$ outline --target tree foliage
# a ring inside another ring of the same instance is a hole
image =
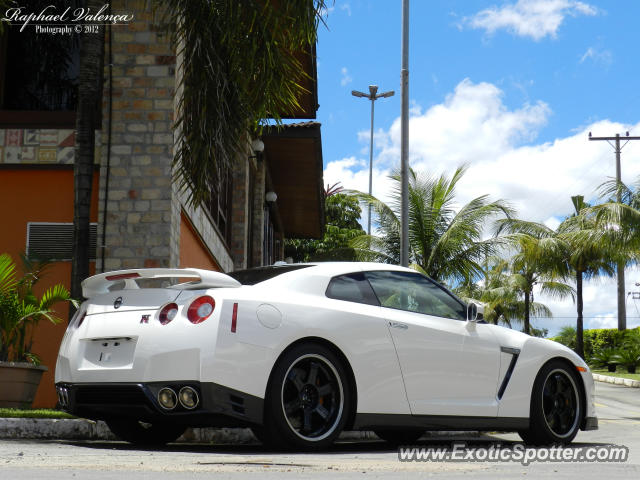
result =
[[[410,169],[409,176],[409,250],[410,262],[418,266],[430,277],[442,282],[458,283],[482,275],[482,259],[498,252],[503,241],[499,238],[482,238],[489,221],[501,216],[510,217],[514,213],[511,207],[503,200],[490,201],[488,195],[477,197],[459,208],[455,203],[456,187],[466,170],[466,166],[457,169],[451,179],[443,175],[437,178],[421,175]],[[395,181],[391,201],[388,205],[376,198],[356,191],[357,198],[364,204],[371,203],[378,223],[378,233],[374,235],[361,235],[352,242],[359,259],[399,264],[400,252],[400,227],[401,181],[399,173],[390,176]]]
[[[583,280],[602,275],[614,275],[616,270],[615,264],[612,260],[617,254],[608,242],[598,241],[596,236],[591,233],[597,228],[594,214],[590,213],[588,209],[591,206],[584,202],[583,196],[573,196],[572,201],[575,212],[561,223],[558,228],[559,237],[569,245],[566,261],[576,281],[576,308],[577,312],[575,352],[585,359],[584,348],[583,323]]]
[[[568,296],[574,296],[574,288],[563,282],[568,278],[569,272],[567,261],[569,253],[569,245],[559,237],[555,231],[539,223],[515,219],[507,219],[498,222],[497,234],[504,234],[504,238],[510,245],[514,252],[510,259],[510,271],[509,284],[524,301],[524,333],[531,333],[530,320],[531,314],[536,314],[532,306],[534,302],[534,287],[538,286],[539,292],[552,298],[564,298]]]
[[[280,116],[299,107],[298,99],[304,91],[301,82],[306,74],[300,61],[300,53],[311,51],[325,4],[324,0],[281,1],[270,0],[156,0],[160,7],[165,9],[165,22],[173,32],[173,40],[178,47],[179,69],[179,104],[176,125],[182,135],[176,153],[174,164],[178,182],[195,205],[209,200],[212,185],[216,185],[221,171],[243,147],[247,134],[253,134],[264,119],[272,118],[279,122]]]
[[[288,239],[285,244],[285,256],[290,257],[296,262],[302,262],[328,260],[336,260],[351,261],[355,260],[355,254],[350,245],[351,240],[364,233],[359,221],[361,214],[361,208],[357,198],[343,193],[337,193],[325,197],[325,231],[322,240],[306,239]]]
[[[58,302],[70,300],[70,294],[62,284],[52,286],[45,291],[40,298],[34,293],[34,286],[42,276],[48,264],[44,262],[36,262],[23,257],[24,268],[25,272],[22,277],[18,277],[16,266],[10,256],[3,253],[0,257],[0,361],[28,361],[39,364],[39,357],[31,351],[34,329],[41,320],[45,319],[55,324],[60,323],[60,319],[55,316],[52,306]]]

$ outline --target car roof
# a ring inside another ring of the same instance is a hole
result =
[[[283,269],[282,273],[273,275],[263,281],[250,283],[260,287],[285,287],[299,291],[305,291],[309,293],[317,293],[320,289],[324,290],[330,279],[336,276],[363,271],[403,271],[417,273],[415,270],[390,264],[367,262],[315,262],[313,263],[305,263],[269,266],[270,267],[258,267],[263,270],[274,269],[272,270]],[[286,267],[299,267],[288,269]]]

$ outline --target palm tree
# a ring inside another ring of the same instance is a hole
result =
[[[483,274],[481,282],[465,282],[453,290],[462,298],[467,301],[477,300],[484,305],[484,320],[494,324],[504,324],[511,328],[516,324],[521,324],[525,316],[525,303],[517,288],[514,288],[514,282],[511,273],[509,260],[495,256],[487,259],[483,266]],[[529,307],[531,313],[535,316],[551,316],[552,312],[543,304],[531,301]]]
[[[487,195],[479,196],[457,210],[455,202],[456,187],[466,171],[466,165],[457,169],[451,179],[443,175],[437,178],[421,175],[410,169],[409,174],[409,249],[410,261],[435,280],[454,283],[477,277],[482,274],[482,262],[485,257],[496,253],[502,244],[501,238],[482,239],[484,230],[490,220],[500,215],[510,218],[515,212],[502,200],[490,202]],[[351,241],[359,259],[399,264],[400,250],[400,176],[396,173],[391,176],[395,183],[390,206],[374,197],[360,192],[353,192],[364,203],[371,203],[378,220],[379,235],[362,235]]]
[[[609,275],[615,274],[616,266],[612,259],[614,255],[609,244],[601,241],[594,241],[594,236],[589,233],[596,228],[595,216],[586,210],[590,205],[584,202],[584,196],[572,196],[572,201],[575,210],[574,214],[566,219],[558,228],[558,232],[563,240],[567,242],[570,247],[569,254],[567,258],[570,269],[574,273],[576,282],[576,303],[577,311],[575,352],[584,359],[583,310],[583,280],[604,274]]]
[[[45,319],[55,324],[61,321],[52,309],[53,305],[59,302],[70,300],[70,294],[63,285],[59,284],[47,289],[39,299],[34,293],[34,287],[42,275],[47,264],[40,262],[33,262],[23,256],[25,274],[19,278],[16,274],[16,265],[8,254],[1,254],[0,259],[0,361],[29,361],[39,365],[39,357],[31,351],[33,330],[41,319]]]
[[[300,57],[310,51],[315,44],[318,26],[326,9],[324,0],[281,1],[263,0],[155,0],[159,7],[166,8],[165,22],[173,31],[173,39],[182,58],[177,91],[181,92],[176,125],[181,134],[174,162],[177,181],[193,204],[206,203],[209,199],[212,185],[216,185],[220,173],[242,149],[248,135],[254,135],[266,118],[272,118],[279,123],[281,115],[298,110],[305,73]]]
[[[496,234],[506,233],[505,240],[510,243],[515,252],[511,259],[511,275],[509,279],[510,285],[524,298],[524,325],[523,332],[530,334],[530,318],[532,311],[532,304],[534,297],[534,287],[538,286],[542,294],[557,298],[563,298],[569,295],[574,296],[574,289],[562,281],[568,277],[569,269],[566,259],[568,255],[569,245],[555,234],[553,230],[539,223],[513,219],[506,219],[499,222]]]
[[[618,300],[619,308],[624,309],[623,295],[624,273],[625,267],[637,263],[640,256],[640,176],[632,188],[615,179],[604,182],[599,188],[601,196],[610,198],[607,203],[593,207],[593,211],[596,215],[596,221],[599,231],[595,233],[600,237],[597,241],[604,240],[611,245],[616,253],[616,262],[618,274]],[[618,330],[626,330],[626,320],[625,315],[619,315]]]
[[[78,87],[78,102],[76,120],[76,131],[74,169],[74,218],[73,251],[71,281],[71,296],[78,299],[82,297],[81,281],[89,276],[90,214],[94,170],[95,130],[99,128],[101,121],[98,117],[99,101],[102,97],[102,77],[104,42],[104,25],[96,25],[98,33],[81,33]],[[86,7],[92,12],[99,11],[104,4],[103,0],[86,0]],[[74,308],[70,308],[70,319],[74,312]]]

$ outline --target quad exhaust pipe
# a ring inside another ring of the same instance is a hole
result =
[[[69,396],[68,389],[64,387],[58,387],[56,388],[57,392],[58,402],[61,407],[65,408],[69,407],[70,402],[69,401]]]
[[[174,410],[179,405],[188,410],[192,410],[198,406],[200,400],[197,391],[193,388],[189,386],[185,386],[180,389],[178,395],[173,388],[167,386],[160,389],[157,395],[158,402],[162,408],[168,411]]]

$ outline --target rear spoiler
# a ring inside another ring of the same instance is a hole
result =
[[[174,286],[174,288],[187,288],[241,287],[241,284],[230,276],[220,272],[198,269],[179,269],[149,268],[143,269],[120,270],[104,273],[87,278],[82,283],[82,290],[84,298],[89,298],[109,292],[109,287],[115,283],[125,281],[124,290],[140,289],[135,280],[143,278],[186,278],[194,278],[193,282],[186,283]]]

